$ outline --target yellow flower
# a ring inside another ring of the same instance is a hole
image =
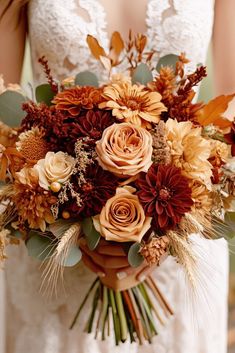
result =
[[[116,195],[108,200],[102,210],[100,215],[93,217],[94,225],[96,229],[106,240],[111,241],[123,242],[134,241],[140,242],[150,227],[152,218],[145,216],[144,210],[138,199],[137,195],[134,195],[135,189],[129,186],[126,186],[121,188],[117,188]]]
[[[178,122],[172,119],[168,119],[166,123],[166,132],[168,144],[171,150],[173,164],[182,169],[182,173],[187,177],[193,180],[197,180],[200,184],[201,183],[205,184],[208,189],[211,189],[212,166],[208,160],[210,156],[211,152],[211,147],[210,142],[201,136],[201,128],[195,128],[191,122]]]
[[[167,110],[167,109],[161,101],[161,95],[156,92],[149,92],[144,85],[133,85],[127,81],[119,81],[121,82],[114,83],[105,87],[103,94],[105,101],[99,104],[100,109],[112,109],[112,113],[115,117],[121,121],[125,122],[129,122],[143,127],[151,127],[151,123],[159,123],[161,113]]]

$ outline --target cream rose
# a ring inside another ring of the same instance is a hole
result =
[[[116,195],[108,200],[99,215],[93,217],[93,222],[96,229],[106,240],[111,241],[123,242],[134,241],[140,242],[145,233],[147,232],[150,227],[152,218],[145,216],[144,210],[138,199],[137,195],[133,195],[136,189],[129,186],[117,188]]]
[[[98,157],[98,162],[102,168],[111,172],[118,176],[132,176],[136,175],[142,171],[147,172],[152,163],[151,159],[153,150],[152,145],[152,136],[147,130],[141,127],[133,125],[130,123],[122,123],[120,124],[114,124],[104,130],[101,140],[98,141],[96,145],[96,150]]]
[[[34,167],[38,171],[39,177],[39,185],[43,188],[47,190],[49,189],[51,183],[56,182],[63,183],[68,180],[72,172],[75,162],[74,158],[63,152],[58,152],[56,153],[52,152],[48,152],[44,159],[40,159]]]

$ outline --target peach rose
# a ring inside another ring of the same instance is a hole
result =
[[[96,229],[106,240],[110,241],[125,242],[134,241],[140,242],[145,233],[147,232],[150,227],[152,217],[146,217],[142,206],[139,201],[138,197],[134,193],[136,189],[129,186],[122,187],[117,188],[116,195],[108,200],[99,215],[93,217],[93,222]]]
[[[96,150],[98,157],[98,162],[102,168],[111,172],[118,176],[132,176],[136,175],[142,171],[147,172],[152,163],[151,159],[153,150],[152,145],[152,136],[147,130],[141,127],[133,125],[130,123],[122,123],[120,124],[114,124],[104,130],[101,140],[97,141],[96,146]]]
[[[39,177],[39,185],[44,189],[48,190],[52,182],[56,182],[63,183],[68,180],[73,170],[74,165],[75,161],[74,158],[65,153],[60,151],[56,153],[52,152],[47,152],[47,153],[44,159],[40,159],[34,167],[38,171]]]

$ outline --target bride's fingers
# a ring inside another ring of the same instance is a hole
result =
[[[93,261],[95,263],[103,268],[109,268],[116,269],[126,267],[129,265],[127,258],[119,256],[119,257],[103,255],[99,254],[95,251],[90,251],[86,244],[83,243],[85,242],[80,242],[80,247]]]
[[[93,262],[89,256],[84,253],[83,252],[82,259],[84,263],[91,271],[95,273],[100,277],[105,277],[105,273],[104,273],[103,269],[94,263]]]

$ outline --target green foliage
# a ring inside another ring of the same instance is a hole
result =
[[[53,244],[51,239],[47,237],[42,235],[39,233],[35,231],[30,231],[29,236],[30,237],[27,241],[26,244],[26,248],[27,246],[29,256],[33,257],[41,261],[48,259],[52,254],[55,248]]]
[[[93,73],[89,71],[84,71],[76,75],[75,80],[75,84],[81,86],[91,86],[98,87],[99,85],[98,79],[96,75]]]
[[[62,266],[67,267],[72,267],[79,263],[82,257],[82,255],[81,251],[78,246],[71,246],[68,251],[66,258],[64,258],[62,263],[61,264]]]
[[[92,218],[85,218],[82,222],[82,227],[83,233],[84,233],[86,238],[87,244],[90,250],[94,250],[98,245],[101,236],[100,235],[96,230],[93,224],[93,222]]]
[[[151,71],[147,65],[147,64],[142,63],[138,65],[133,72],[132,78],[132,82],[133,84],[138,83],[145,85],[147,85],[149,82],[153,81],[153,76]]]
[[[173,54],[169,54],[167,55],[166,55],[160,58],[157,64],[157,67],[156,68],[158,72],[159,72],[162,66],[172,66],[174,69],[176,65],[176,63],[178,60],[178,56]]]
[[[142,255],[139,252],[141,247],[140,243],[135,242],[129,249],[128,256],[128,261],[130,265],[130,266],[134,267],[138,267],[139,266],[143,263],[144,259]]]
[[[6,91],[0,95],[0,120],[7,125],[12,127],[16,127],[20,125],[22,120],[26,115],[26,114],[27,113],[22,110],[22,104],[27,101],[26,97],[21,94],[17,92],[8,90],[9,91]]]
[[[53,92],[50,85],[48,84],[42,84],[38,86],[37,85],[35,92],[37,102],[39,103],[43,102],[44,103],[48,106],[49,106],[53,103],[51,103],[55,95],[55,92]]]

